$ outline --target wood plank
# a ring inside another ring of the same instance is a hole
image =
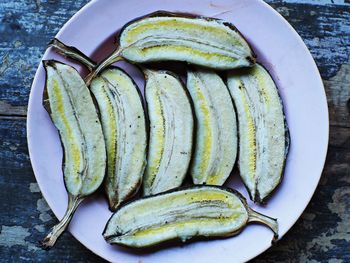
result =
[[[324,81],[327,96],[329,111],[330,125],[345,127],[350,127],[350,59],[344,64],[342,65],[336,75],[328,80]]]
[[[327,164],[324,171],[319,185],[310,203],[302,216],[281,241],[275,246],[257,258],[255,262],[330,262],[333,260],[335,262],[350,262],[349,246],[350,238],[348,232],[350,228],[350,216],[348,209],[350,198],[350,153],[349,148],[342,149],[330,147],[327,159]]]
[[[89,0],[79,0],[44,1],[36,0],[32,1],[24,0],[19,0],[15,1],[0,1],[0,35],[1,35],[0,48],[0,114],[17,114],[18,110],[22,114],[28,102],[28,97],[33,78],[41,58],[49,42],[68,19],[76,13]],[[8,108],[11,104],[13,107]],[[21,106],[20,110],[17,106]]]
[[[284,1],[278,0],[272,0],[274,1],[269,1],[267,2],[274,3],[283,3],[302,4],[307,4],[320,6],[329,5],[327,6],[336,5],[344,6],[350,5],[350,2],[347,0],[282,0]]]
[[[337,5],[320,5],[294,4],[277,1],[266,1],[280,13],[292,25],[302,38],[307,46],[310,50],[319,68],[322,78],[326,80],[334,76],[339,70],[342,64],[346,63],[349,59],[350,55],[350,18],[350,5],[345,5],[341,6]]]
[[[34,262],[105,262],[93,254],[84,247],[68,233],[65,233],[54,249],[50,251],[45,251],[38,247],[38,243],[55,223],[57,220],[43,198],[33,175],[27,150],[26,137],[26,129],[25,118],[12,120],[10,119],[0,119],[0,132],[1,136],[0,147],[0,220],[1,224],[0,237],[1,262],[21,262],[25,261]]]

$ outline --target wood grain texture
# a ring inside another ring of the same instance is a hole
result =
[[[0,170],[0,256],[2,262],[105,262],[85,248],[68,233],[64,234],[53,250],[47,252],[40,249],[36,244],[57,220],[42,197],[31,168],[27,150],[25,125],[27,104],[30,87],[35,71],[47,44],[67,20],[88,1],[84,0],[47,0],[0,1]],[[296,224],[277,245],[255,259],[256,262],[350,262],[350,215],[349,211],[350,195],[350,49],[350,0],[305,0],[301,1],[291,0],[268,0],[270,4],[291,23],[305,41],[316,61],[325,84],[330,113],[330,144],[325,168],[320,183],[310,204]]]

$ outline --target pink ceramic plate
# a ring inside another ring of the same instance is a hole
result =
[[[80,11],[60,30],[57,37],[66,43],[77,47],[88,55],[94,54],[95,58],[107,56],[112,48],[113,40],[111,36],[128,21],[156,10],[180,11],[220,18],[234,23],[250,42],[258,56],[258,60],[264,64],[272,74],[278,86],[283,99],[292,142],[283,182],[266,207],[260,207],[250,203],[256,210],[277,218],[280,224],[280,238],[286,233],[300,216],[310,200],[318,183],[324,163],[328,144],[328,113],[325,92],[318,70],[308,50],[296,32],[278,13],[262,1],[258,0],[152,0],[145,1],[129,0],[111,1],[107,0],[91,1]],[[100,197],[87,199],[77,211],[68,229],[80,242],[95,253],[110,261],[117,262],[177,262],[239,262],[246,261],[258,255],[270,247],[272,234],[267,228],[257,225],[249,225],[239,236],[222,240],[195,242],[184,246],[172,247],[145,254],[134,254],[130,251],[106,244],[101,234],[107,221],[111,214],[104,199]],[[67,203],[67,196],[61,171],[62,151],[57,132],[41,104],[45,78],[43,68],[40,63],[35,76],[30,96],[28,115],[28,141],[30,155],[36,178],[43,194],[54,213],[59,219],[63,216]],[[247,197],[247,192],[236,177],[228,185],[236,188]],[[126,67],[142,88],[143,82],[139,74],[130,67]],[[47,50],[43,59],[54,58],[65,61],[62,57],[56,56],[52,50]]]

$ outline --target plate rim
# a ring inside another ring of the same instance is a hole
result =
[[[279,13],[271,6],[263,0],[250,0],[254,1],[268,9],[278,17],[280,21],[290,29],[290,31],[301,46],[308,55],[304,59],[309,61],[313,68],[313,72],[317,77],[320,87],[322,87],[324,109],[326,114],[324,131],[326,136],[325,144],[323,155],[322,165],[320,165],[316,184],[314,189],[310,192],[310,196],[304,199],[305,201],[301,213],[294,217],[286,232],[278,236],[280,241],[295,225],[306,209],[315,193],[318,186],[325,166],[329,143],[329,111],[327,97],[323,81],[316,63],[310,51],[301,37],[290,23]],[[37,167],[32,149],[35,147],[31,142],[30,138],[33,131],[31,121],[31,112],[33,108],[33,102],[32,98],[33,94],[33,88],[39,83],[38,76],[42,61],[47,55],[49,48],[46,49],[39,62],[33,80],[30,90],[27,113],[26,127],[28,151],[32,168],[36,180],[38,183],[37,171]],[[79,9],[76,13],[65,22],[54,37],[59,38],[62,33],[86,10],[93,7],[100,0],[92,0]],[[94,248],[90,246],[81,240],[78,235],[74,234],[68,229],[67,229],[73,236],[76,239],[85,247],[93,253],[106,260],[111,260],[111,258],[107,257]],[[245,257],[246,261],[253,259],[269,249],[273,244],[268,244],[267,246],[263,246],[260,250],[253,255],[251,254]],[[45,195],[41,188],[42,188],[38,182],[39,190],[58,220],[59,216],[52,210],[52,200]]]

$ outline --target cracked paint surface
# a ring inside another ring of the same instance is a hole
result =
[[[31,235],[28,229],[24,228],[20,226],[7,226],[3,225],[1,228],[0,239],[0,246],[7,247],[19,246],[23,246],[27,248],[29,251],[34,250],[34,251],[38,249],[35,245],[30,242],[26,241],[26,238],[30,236]]]
[[[280,1],[276,0],[278,1],[270,1],[268,2],[277,3],[283,2],[286,3],[303,4],[320,5],[350,5],[350,1],[346,0],[286,0]]]
[[[0,171],[0,246],[1,262],[105,262],[86,249],[67,232],[63,235],[54,250],[47,252],[37,248],[37,243],[57,220],[47,205],[35,180],[31,167],[26,144],[26,113],[29,91],[35,71],[48,43],[66,21],[89,1],[85,0],[72,1],[68,0],[55,1],[41,0],[19,0],[15,1],[0,1]],[[350,43],[350,0],[270,0],[266,1],[288,20],[305,41],[316,61],[324,81],[330,110],[330,145],[325,168],[318,188],[308,207],[296,224],[279,243],[253,261],[260,262],[330,262],[334,263],[350,262],[349,206],[350,202]]]
[[[40,189],[38,184],[36,183],[30,183],[29,190],[30,188],[30,192],[35,193],[40,193]]]
[[[48,211],[50,211],[50,207],[47,204],[44,198],[42,198],[37,200],[37,209],[40,213],[39,218],[43,223],[50,221],[52,218]]]

